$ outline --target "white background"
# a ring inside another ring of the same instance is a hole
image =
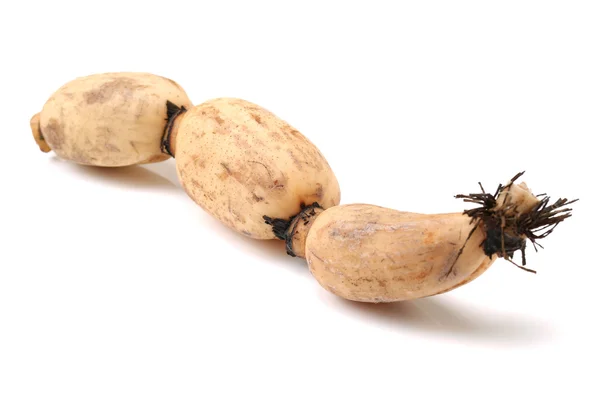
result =
[[[167,1],[138,3],[101,1],[75,3],[14,1],[2,5],[1,32],[2,144],[0,202],[0,399],[292,399],[549,398],[598,399],[599,316],[598,207],[598,137],[600,130],[600,14],[598,1],[282,2]],[[57,88],[76,77],[108,71],[146,71],[170,77],[181,84],[195,103],[222,96],[240,97],[261,104],[295,126],[319,147],[339,177],[343,203],[365,202],[413,212],[461,212],[465,206],[452,195],[476,190],[480,180],[491,189],[523,169],[534,192],[579,199],[573,217],[542,243],[547,248],[536,255],[530,247],[528,265],[540,271],[534,276],[500,260],[479,279],[449,294],[410,302],[386,305],[355,304],[340,299],[322,289],[307,270],[304,260],[287,257],[280,242],[257,242],[232,232],[198,208],[179,187],[173,161],[142,167],[99,169],[77,166],[40,152],[31,137],[28,120]]]

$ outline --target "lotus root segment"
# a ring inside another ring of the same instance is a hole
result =
[[[287,219],[299,213],[305,205],[316,202],[325,209],[340,204],[340,189],[333,171],[317,147],[298,131],[266,109],[245,100],[230,98],[220,98],[208,101],[181,114],[174,123],[170,139],[170,149],[176,159],[177,171],[183,187],[190,197],[205,210],[234,230],[255,239],[272,239],[276,237],[271,226],[265,224],[264,216]]]
[[[34,138],[43,152],[54,151],[58,157],[80,164],[111,167],[157,162],[165,160],[171,156],[161,151],[161,143],[167,123],[167,100],[182,107],[192,107],[191,103],[184,90],[175,81],[152,74],[123,72],[92,75],[76,79],[66,84],[56,91],[48,100],[41,111],[32,118],[31,125]]]

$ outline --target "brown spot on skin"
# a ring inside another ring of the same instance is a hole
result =
[[[378,280],[378,283],[380,287],[386,287],[386,285],[385,281],[381,280]]]
[[[289,125],[288,124],[284,124],[281,128],[281,130],[286,136],[290,137],[290,136],[296,139],[301,139],[302,141],[306,141],[306,140],[302,134],[298,131]]]
[[[225,170],[228,175],[231,175],[231,171],[228,166],[227,164],[223,163],[221,163],[221,165]]]
[[[102,130],[102,132],[98,133],[96,146],[94,146],[93,150],[98,152],[103,153],[107,150],[110,152],[120,152],[120,148],[117,146],[109,142],[112,137],[118,136],[108,127],[103,127],[98,129],[98,131]]]
[[[222,163],[219,164],[224,168],[224,172],[223,173],[218,175],[221,180],[223,180],[229,176],[234,179],[239,183],[244,186],[246,186],[247,180],[248,179],[243,179],[243,176],[241,172],[237,171],[231,169],[228,164]]]
[[[245,100],[239,99],[229,98],[231,99],[227,99],[227,103],[238,106],[243,110],[248,110],[263,113],[269,113],[268,111],[259,106],[255,104]]]
[[[269,179],[272,179],[272,174],[269,168],[264,163],[257,161],[251,160],[250,163],[252,163],[260,165],[264,168],[267,173],[269,177]]]
[[[301,157],[306,165],[308,165],[313,168],[319,171],[323,169],[323,164],[316,156],[314,150],[309,147],[308,149],[304,144],[298,144],[296,140],[296,144],[294,147],[294,151],[301,155]]]
[[[404,269],[407,267],[406,264],[399,264],[395,263],[391,265],[386,266],[388,267],[386,268],[391,271],[399,270],[400,269]]]
[[[61,149],[65,142],[64,128],[60,121],[54,118],[51,118],[46,125],[42,130],[42,133],[46,141],[52,149],[57,150]]]
[[[200,111],[200,115],[204,117],[211,118],[215,121],[216,124],[220,126],[226,122],[220,115],[220,111],[212,105],[208,104],[203,104],[205,105],[198,106],[202,108]],[[213,133],[227,134],[229,130],[223,129],[213,130]]]
[[[435,235],[433,232],[429,231],[427,233],[426,231],[423,241],[424,244],[432,244],[434,240]]]
[[[187,178],[188,174],[186,171],[185,166],[186,168],[188,164],[187,163],[184,167],[184,168],[178,170],[182,180],[183,181]]]
[[[136,153],[137,154],[139,155],[139,151],[138,151],[136,146],[134,142],[133,141],[129,141],[129,142],[131,146],[134,150]]]
[[[277,174],[272,171],[269,165],[259,161],[251,160],[244,162],[240,160],[231,164],[220,163],[224,170],[221,174],[217,174],[218,177],[223,180],[229,176],[242,186],[244,187],[247,192],[247,199],[250,199],[251,193],[255,191],[259,187],[265,190],[272,190],[274,185],[271,182],[278,182],[282,188],[286,178],[284,177],[274,180],[273,179]]]
[[[321,152],[317,149],[316,148],[316,153],[317,155],[320,159],[325,165],[329,166],[328,162],[327,161]]]
[[[141,118],[144,112],[148,105],[147,101],[144,99],[140,99],[135,114],[135,119],[138,120]]]
[[[297,138],[303,138],[302,134],[298,131],[292,128],[290,128],[289,133],[293,136]]]
[[[93,162],[98,160],[94,157],[89,156],[86,152],[82,151],[78,146],[74,145],[73,145],[71,149],[71,153],[70,157],[72,161],[79,164],[87,165],[91,165],[95,164]]]
[[[195,179],[192,178],[191,181],[193,186],[198,189],[202,189],[202,185]]]
[[[332,286],[328,285],[327,286],[327,290],[328,290],[335,295],[342,297],[344,297],[341,293],[334,289]]]
[[[284,190],[286,181],[275,180],[274,179],[273,184],[270,188],[270,189],[279,190]]]
[[[200,156],[194,156],[192,160],[192,163],[199,168],[202,169],[206,167],[206,163],[205,159]]]
[[[231,207],[231,198],[228,198],[228,208],[229,214],[234,215],[234,214]]]
[[[203,194],[205,198],[207,198],[212,201],[216,200],[215,199],[215,197],[214,193],[210,192],[204,192]],[[203,189],[202,185],[201,187],[200,185],[200,189]]]
[[[256,114],[252,113],[251,112],[251,117],[255,120],[257,124],[262,125],[262,120],[260,116]]]
[[[135,90],[146,88],[149,85],[143,85],[139,83],[134,79],[126,77],[118,77],[102,84],[96,89],[84,93],[84,98],[87,104],[104,103],[109,101],[116,95],[120,95],[126,98],[130,98]]]
[[[244,148],[248,149],[252,147],[251,146],[249,142],[244,138],[243,138],[239,135],[237,135],[234,137],[238,148]]]
[[[283,139],[282,135],[280,133],[274,131],[269,133],[276,141],[282,141]]]
[[[317,259],[323,263],[325,263],[325,262],[322,258],[317,255],[312,251],[310,251],[310,253],[313,257]]]
[[[319,183],[317,183],[317,188],[314,194],[312,195],[318,199],[318,201],[321,201],[323,197],[323,186]]]
[[[302,171],[303,170],[303,166],[301,161],[297,158],[295,154],[292,150],[288,150],[288,153],[290,157],[298,169],[298,170]]]
[[[414,279],[422,280],[427,277],[427,276],[429,273],[429,271],[422,271],[422,272],[414,276]]]
[[[364,277],[360,278],[356,278],[356,281],[359,282],[368,282],[370,283],[374,281],[374,279],[372,278],[367,277]]]
[[[263,201],[264,199],[263,197],[256,195],[253,191],[252,196],[254,201],[257,202]]]
[[[120,152],[120,149],[116,146],[112,144],[109,143],[105,143],[105,147],[108,151],[113,152]]]

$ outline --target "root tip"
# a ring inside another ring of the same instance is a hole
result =
[[[45,140],[42,134],[40,126],[40,113],[37,113],[31,118],[30,123],[31,130],[35,141],[42,152],[46,153],[51,151],[51,149]]]

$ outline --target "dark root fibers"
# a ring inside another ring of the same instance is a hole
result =
[[[310,205],[301,204],[301,211],[288,219],[272,218],[268,216],[263,216],[265,223],[271,226],[274,234],[277,239],[284,240],[286,243],[286,248],[287,254],[293,257],[297,257],[292,248],[292,240],[295,229],[297,225],[300,221],[308,223],[309,218],[315,215],[315,208],[323,209],[316,201]]]
[[[166,104],[167,118],[165,119],[167,123],[165,127],[161,144],[161,151],[173,157],[175,156],[172,152],[170,144],[170,138],[173,125],[175,118],[188,110],[183,106],[180,107],[168,100],[167,100]]]
[[[453,271],[454,266],[472,235],[479,226],[483,226],[486,237],[480,245],[487,256],[497,255],[509,261],[516,266],[526,271],[533,273],[537,272],[524,267],[526,263],[525,251],[527,239],[532,243],[537,252],[538,247],[543,248],[537,241],[546,237],[555,229],[558,224],[571,216],[572,209],[565,207],[577,201],[560,198],[551,204],[550,199],[547,195],[538,195],[542,198],[530,212],[519,214],[515,212],[516,205],[507,203],[509,196],[505,196],[502,205],[497,205],[500,194],[511,187],[525,172],[521,172],[514,176],[506,186],[500,184],[493,195],[486,192],[480,182],[481,193],[454,196],[467,202],[478,204],[478,207],[463,212],[470,217],[474,226],[460,250],[452,266],[449,270],[447,276]],[[516,251],[521,251],[522,265],[516,264],[512,259]]]

